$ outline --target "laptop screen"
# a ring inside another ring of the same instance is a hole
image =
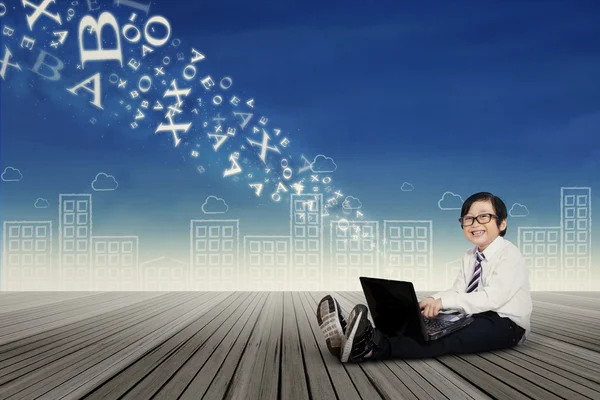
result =
[[[416,338],[427,338],[413,285],[411,282],[395,281],[382,279],[361,277],[360,281],[376,328],[389,335],[402,334]]]

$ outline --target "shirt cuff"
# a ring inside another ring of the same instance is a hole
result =
[[[450,295],[443,295],[439,297],[441,300],[443,309],[454,309],[458,308],[456,298],[456,296]]]

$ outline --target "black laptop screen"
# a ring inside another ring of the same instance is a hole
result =
[[[376,328],[389,335],[402,334],[409,335],[416,338],[423,338],[425,333],[422,320],[413,286],[411,282],[396,281],[372,278],[365,278],[361,277],[360,279],[367,302]]]

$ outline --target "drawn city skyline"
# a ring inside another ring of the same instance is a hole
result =
[[[346,221],[340,220],[323,222],[323,194],[291,194],[289,235],[240,235],[243,225],[239,219],[191,219],[189,229],[189,260],[185,261],[160,257],[140,262],[140,238],[134,235],[118,236],[94,236],[93,231],[93,194],[60,194],[58,208],[58,252],[54,248],[53,221],[3,221],[2,290],[313,290],[360,290],[358,276],[377,276],[391,279],[412,281],[418,290],[432,290],[450,286],[462,265],[461,259],[445,262],[441,269],[434,266],[433,220]],[[560,198],[560,224],[540,227],[518,226],[517,246],[521,249],[529,269],[532,290],[591,290],[592,265],[591,246],[591,187],[562,187]],[[325,232],[330,236],[327,246]]]

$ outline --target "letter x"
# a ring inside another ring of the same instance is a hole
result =
[[[0,71],[0,76],[4,81],[7,68],[9,66],[17,68],[19,70],[21,70],[21,68],[17,63],[13,64],[10,64],[9,62],[12,55],[10,51],[6,45],[5,48],[5,53],[4,58],[0,63],[1,65],[2,63],[2,67]]]
[[[276,152],[280,154],[280,153],[279,149],[275,146],[273,147],[269,147],[268,144],[270,138],[265,130],[263,128],[263,137],[262,144],[251,140],[248,137],[247,139],[250,144],[254,146],[256,145],[262,148],[261,149],[260,159],[266,164],[266,155],[268,150],[271,150]]]
[[[176,80],[172,80],[171,85],[172,89],[168,89],[165,93],[163,97],[176,97],[177,99],[177,107],[181,106],[183,103],[181,100],[180,95],[187,97],[191,90],[190,88],[186,89],[178,89],[177,86]]]
[[[25,8],[29,6],[35,9],[32,15],[27,16],[27,20],[30,30],[33,30],[33,26],[37,20],[41,15],[45,15],[51,18],[56,21],[59,25],[63,25],[59,14],[53,14],[49,13],[46,9],[50,3],[55,3],[56,0],[44,0],[40,5],[36,5],[27,0],[22,0],[23,5]]]

